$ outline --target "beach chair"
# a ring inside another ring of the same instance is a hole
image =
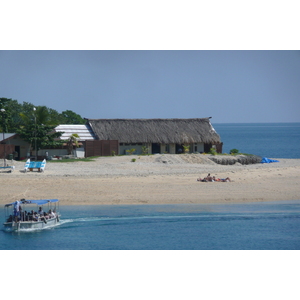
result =
[[[6,166],[4,167],[0,167],[0,171],[6,171],[11,173],[11,171],[12,173],[15,168],[15,166]]]
[[[30,159],[28,159],[25,164],[24,169],[25,174],[28,170],[33,171],[34,169],[38,169],[39,172],[44,172],[45,167],[46,165],[46,161],[45,159],[41,162],[30,161]]]
[[[30,159],[28,159],[25,164],[24,169],[25,174],[28,170],[30,163]]]

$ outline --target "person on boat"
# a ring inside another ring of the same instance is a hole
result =
[[[23,210],[22,212],[22,207],[20,204],[19,211],[19,221],[23,221],[24,215]]]
[[[20,201],[15,201],[14,206],[14,216],[15,222],[17,222],[20,215]]]
[[[41,217],[42,216],[44,215],[42,207],[39,207],[38,213]]]
[[[49,211],[49,215],[51,218],[55,218],[56,216],[56,214],[54,213],[55,212],[50,209]]]
[[[31,212],[28,213],[28,220],[31,221],[33,220],[34,212],[32,209]]]
[[[26,212],[28,211],[24,211],[24,221],[29,221],[29,213]]]
[[[33,221],[38,221],[39,217],[38,213],[36,212],[34,212],[32,218]]]

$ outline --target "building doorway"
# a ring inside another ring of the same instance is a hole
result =
[[[156,143],[152,143],[152,154],[155,154],[160,153],[160,144]]]
[[[20,160],[20,146],[15,146],[15,152],[14,159],[16,160]]]
[[[183,144],[176,144],[176,154],[180,154],[183,153]]]
[[[211,147],[212,149],[212,144],[204,144],[204,152],[206,153],[210,152]]]

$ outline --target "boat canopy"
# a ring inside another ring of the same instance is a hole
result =
[[[20,204],[30,204],[43,205],[48,203],[52,203],[59,202],[59,200],[57,199],[51,199],[35,200],[27,200],[23,199],[19,201],[22,203]],[[7,204],[4,206],[7,207],[13,205],[16,201],[15,202]]]

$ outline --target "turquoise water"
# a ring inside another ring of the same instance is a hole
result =
[[[223,153],[229,153],[231,149],[237,148],[242,153],[255,154],[263,157],[274,158],[300,158],[300,123],[255,123],[251,124],[247,123],[233,124],[213,124],[213,126],[221,137],[222,142],[224,143],[223,148]]]
[[[300,250],[300,201],[218,205],[164,205],[122,206],[61,206],[62,217],[61,224],[53,228],[28,232],[9,233],[2,230],[0,234],[0,249],[17,250],[149,250],[271,250]]]

